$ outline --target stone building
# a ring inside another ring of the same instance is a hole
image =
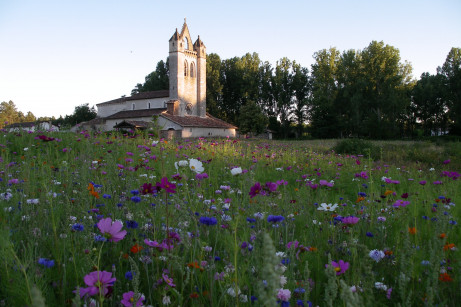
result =
[[[91,121],[79,125],[84,129],[96,129],[104,131],[113,130],[118,128],[147,129],[154,125],[159,128],[163,137],[200,137],[211,136],[236,137],[236,127],[206,113],[206,48],[199,36],[193,44],[186,21],[183,26],[179,33],[177,29],[169,41],[169,90],[144,92],[128,97],[124,97],[97,104],[97,118]]]

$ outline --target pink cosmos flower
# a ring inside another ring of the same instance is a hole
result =
[[[108,241],[113,242],[117,242],[123,239],[125,236],[127,232],[126,230],[120,231],[123,226],[123,224],[119,221],[114,221],[113,223],[111,218],[104,218],[99,221],[97,225],[99,229],[103,235]]]
[[[336,274],[337,276],[342,274],[345,273],[346,269],[347,271],[349,267],[349,262],[344,262],[343,260],[339,260],[339,262],[331,261],[331,264],[336,272]],[[325,267],[328,267],[328,264],[326,264]]]
[[[176,286],[173,282],[173,279],[168,276],[167,274],[163,273],[162,275],[163,279],[165,282],[166,283],[171,287],[175,287]]]
[[[131,291],[128,292],[124,293],[123,294],[123,298],[121,301],[122,305],[128,307],[133,307],[133,305],[135,301],[135,292]],[[146,298],[142,295],[139,295],[139,297],[137,301],[135,306],[142,306],[145,299]]]
[[[112,290],[113,283],[116,281],[116,277],[112,277],[112,272],[102,271],[95,271],[88,274],[84,277],[84,283],[90,287],[84,288],[80,288],[80,295],[82,298],[86,295],[89,296],[100,295],[105,296],[109,294]]]
[[[319,182],[320,186],[324,186],[333,187],[334,185],[334,183],[333,182],[329,182],[325,180],[320,180]]]
[[[345,224],[352,225],[357,223],[360,219],[360,218],[353,216],[349,216],[347,217],[343,217],[341,220],[343,224]]]

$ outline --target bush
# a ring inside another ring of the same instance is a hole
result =
[[[370,157],[374,159],[379,159],[380,155],[380,148],[374,145],[369,141],[364,140],[360,139],[344,139],[336,144],[332,149],[338,154],[347,154],[362,155],[366,157]]]

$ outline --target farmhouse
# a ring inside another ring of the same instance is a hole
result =
[[[144,92],[128,97],[124,97],[97,104],[97,119],[81,124],[81,127],[86,129],[91,128],[106,131],[116,129],[147,129],[156,126],[160,131],[162,137],[200,137],[211,136],[236,137],[236,127],[212,116],[206,112],[206,48],[199,36],[193,44],[186,21],[184,23],[181,32],[175,31],[169,42],[169,90]]]
[[[59,131],[58,127],[51,124],[51,121],[36,121],[32,122],[27,122],[10,124],[4,127],[10,132],[15,132],[26,131],[30,132],[41,131]]]

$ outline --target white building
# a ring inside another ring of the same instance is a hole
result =
[[[16,132],[25,131],[29,132],[42,131],[48,131],[46,132],[53,131],[59,131],[59,127],[52,125],[50,121],[36,121],[34,122],[30,122],[16,123],[5,126],[5,130],[6,129],[10,132]]]
[[[153,127],[155,117],[155,126],[160,129],[162,137],[202,137],[207,136],[236,137],[236,127],[206,113],[206,48],[199,36],[193,45],[186,22],[185,21],[180,34],[177,29],[169,41],[169,90],[144,92],[128,97],[124,97],[97,104],[98,111],[97,118],[91,121],[81,124],[82,128],[90,128],[107,131],[119,128],[146,128]]]

